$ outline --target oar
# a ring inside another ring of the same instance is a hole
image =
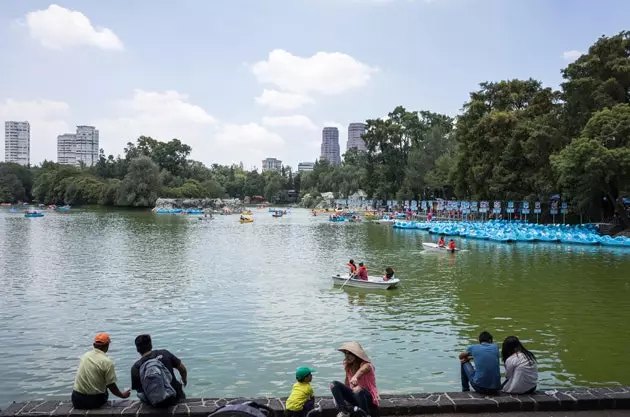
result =
[[[343,288],[346,284],[352,277],[352,275],[350,275],[348,279],[344,282],[340,289],[341,291]]]

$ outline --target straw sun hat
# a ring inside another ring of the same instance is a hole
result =
[[[337,349],[342,352],[348,352],[352,354],[362,360],[366,362],[371,362],[368,356],[358,342],[347,342]]]

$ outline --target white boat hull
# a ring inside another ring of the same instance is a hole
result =
[[[396,287],[401,281],[397,278],[393,278],[385,282],[382,277],[368,277],[367,281],[354,278],[349,280],[347,275],[337,275],[332,277],[333,283],[336,285],[342,285],[345,287],[350,287],[372,289],[391,289]]]
[[[445,247],[441,247],[437,244],[433,243],[423,242],[422,244],[424,249],[428,251],[439,252],[448,253],[452,253],[452,251]],[[460,249],[455,249],[456,253]]]

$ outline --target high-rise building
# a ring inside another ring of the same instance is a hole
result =
[[[62,134],[57,137],[57,162],[61,164],[78,165],[93,166],[98,162],[99,156],[99,131],[92,126],[77,126],[74,134],[70,133]]]
[[[275,158],[267,158],[262,161],[262,170],[263,172],[272,170],[281,171],[282,167],[282,161]]]
[[[339,142],[339,132],[338,128],[334,127],[324,127],[322,134],[321,154],[320,159],[325,159],[332,165],[337,165],[341,162]]]
[[[30,124],[26,121],[21,122],[17,121],[5,121],[5,161],[16,163],[26,166],[30,165]]]
[[[77,164],[76,155],[76,134],[66,133],[68,134],[57,135],[57,163],[62,164],[73,165]]]
[[[298,165],[298,172],[309,172],[314,170],[315,164],[314,162],[300,162]]]
[[[361,151],[368,151],[364,140],[362,136],[366,131],[366,125],[363,123],[350,123],[348,129],[347,151],[348,150],[355,148]]]
[[[75,149],[76,153],[76,163],[79,164],[83,163],[87,166],[93,166],[98,162],[99,156],[99,131],[92,126],[76,126],[76,133]]]

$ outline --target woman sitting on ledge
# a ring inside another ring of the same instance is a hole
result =
[[[366,353],[358,342],[349,342],[343,344],[338,350],[345,354],[345,358],[343,363],[346,376],[343,384],[338,381],[333,381],[330,386],[332,395],[338,412],[337,417],[348,417],[350,413],[356,406],[372,416],[376,416],[378,411],[379,400],[374,367]]]
[[[505,374],[506,380],[503,384],[502,391],[514,394],[530,394],[536,391],[538,379],[538,373],[535,355],[524,347],[520,341],[516,336],[509,336],[503,341],[501,354],[505,367]]]

